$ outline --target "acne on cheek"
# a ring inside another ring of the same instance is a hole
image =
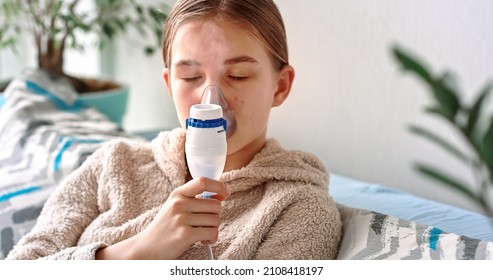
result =
[[[231,99],[227,100],[228,101],[228,105],[233,112],[235,112],[239,110],[244,106],[245,102],[244,100],[237,96],[236,96]]]

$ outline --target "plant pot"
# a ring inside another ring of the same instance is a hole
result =
[[[120,88],[104,91],[100,91],[82,94],[83,95],[79,95],[79,99],[89,106],[94,108],[108,117],[112,121],[122,126],[123,118],[125,114],[127,107],[128,97],[129,91],[129,87],[123,84]]]
[[[94,108],[108,117],[108,119],[122,126],[123,118],[126,112],[128,100],[129,88],[127,85],[122,85],[121,87],[109,90],[103,91],[98,91],[89,93],[79,94],[78,99],[87,105]],[[0,108],[4,102],[2,94],[3,89],[7,86],[10,81],[0,82]]]

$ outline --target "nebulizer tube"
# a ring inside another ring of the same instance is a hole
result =
[[[227,137],[233,134],[236,129],[236,121],[233,113],[230,109],[220,88],[216,86],[208,86],[204,91],[201,99],[201,103],[191,106],[189,117],[186,121],[186,135],[185,150],[187,162],[190,173],[193,178],[206,177],[211,179],[218,180],[223,172],[226,159],[227,149]],[[214,259],[212,249],[209,243],[205,243],[207,255],[210,260]],[[200,196],[204,199],[209,199],[216,193],[205,192]]]

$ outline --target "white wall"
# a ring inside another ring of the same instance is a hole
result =
[[[442,121],[422,113],[423,106],[428,105],[430,100],[425,87],[415,79],[401,73],[390,53],[390,46],[397,42],[423,57],[434,70],[452,69],[460,77],[459,82],[462,89],[469,94],[467,100],[483,86],[487,79],[493,79],[493,31],[493,1],[430,0],[404,1],[357,1],[277,0],[278,5],[284,17],[289,39],[291,62],[298,71],[292,95],[282,108],[274,110],[271,120],[270,135],[280,138],[288,147],[307,149],[321,157],[326,163],[330,171],[367,181],[393,186],[421,196],[470,209],[475,209],[469,202],[417,174],[412,168],[412,164],[418,160],[439,166],[461,178],[470,179],[468,169],[428,142],[409,133],[405,128],[410,124],[419,124],[450,138],[459,139]]]
[[[123,125],[126,130],[133,131],[138,131],[160,129],[176,128],[179,124],[172,100],[167,91],[162,75],[164,64],[162,56],[162,52],[158,50],[153,56],[148,56],[144,55],[143,48],[147,42],[154,42],[154,37],[143,38],[134,31],[130,31],[128,36],[119,39],[113,50],[114,59],[110,59],[107,63],[114,61],[113,70],[111,74],[119,80],[130,85],[129,103]],[[142,0],[141,3],[146,4],[158,2],[163,2],[171,6],[177,1],[173,0]]]
[[[15,51],[8,49],[0,51],[0,81],[5,81],[3,80],[9,79],[14,76],[21,71],[26,67],[34,67],[35,63],[33,49],[28,46],[31,44],[30,38],[22,37],[19,41],[19,43]]]
[[[160,50],[150,57],[143,54],[143,44],[135,40],[140,35],[130,32],[135,35],[129,37],[134,39],[125,38],[119,39],[113,51],[115,56],[114,63],[115,63],[112,76],[122,82],[127,83],[130,87],[129,102],[123,124],[124,128],[130,131],[139,131],[178,127],[179,124],[173,102],[166,88],[162,75],[164,64]]]

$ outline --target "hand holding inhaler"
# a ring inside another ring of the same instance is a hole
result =
[[[190,116],[186,121],[186,139],[185,150],[188,167],[193,178],[205,177],[215,180],[219,179],[223,171],[226,159],[227,147],[227,137],[233,134],[236,128],[236,121],[219,87],[215,86],[209,86],[204,91],[200,104],[193,105],[190,109]],[[212,261],[213,255],[210,244],[205,243],[208,257]],[[202,192],[201,199],[209,199],[216,193],[206,192]]]

